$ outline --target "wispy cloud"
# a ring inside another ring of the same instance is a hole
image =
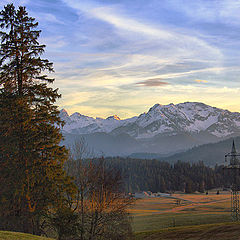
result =
[[[207,83],[209,81],[206,80],[196,79],[195,82],[200,83]]]
[[[61,48],[67,45],[67,43],[65,39],[64,41],[64,36],[63,36],[57,35],[59,36],[55,36],[55,38],[51,37],[42,37],[40,38],[40,42],[46,44],[48,49],[49,47],[52,50],[56,49]]]
[[[177,28],[171,29],[169,25],[167,28],[160,24],[153,24],[147,23],[142,20],[136,19],[123,13],[121,9],[119,11],[119,6],[115,7],[114,5],[108,6],[100,6],[97,3],[90,1],[83,3],[78,2],[73,0],[63,0],[67,5],[81,12],[86,14],[91,17],[93,17],[112,25],[119,31],[118,33],[123,37],[130,37],[126,34],[134,33],[139,34],[143,37],[146,37],[156,41],[162,40],[165,45],[170,47],[171,46],[174,50],[178,49],[178,53],[188,55],[189,53],[197,51],[200,46],[202,52],[207,50],[208,56],[213,54],[216,57],[221,57],[221,53],[217,47],[209,45],[209,44],[203,40],[185,32],[183,35],[182,30]],[[123,36],[121,31],[125,31]]]
[[[125,15],[122,16],[114,12],[117,10],[113,7],[101,7],[90,9],[85,10],[80,7],[80,9],[95,17],[104,21],[116,27],[116,28],[131,32],[133,32],[160,39],[167,39],[175,37],[169,32],[160,28],[156,28],[151,26],[151,25],[144,23],[142,23]]]
[[[89,71],[94,70],[95,74],[95,83],[101,82],[96,78],[97,72],[106,79],[112,79],[114,84],[121,84],[121,80],[128,81],[132,83],[136,83],[147,78],[151,78],[157,75],[158,78],[175,78],[193,74],[198,72],[217,71],[222,67],[223,56],[221,50],[215,46],[213,46],[199,37],[193,32],[184,30],[180,28],[169,26],[165,26],[160,23],[151,23],[151,21],[136,18],[126,13],[122,7],[118,5],[106,5],[91,1],[84,1],[80,3],[72,0],[64,0],[62,1],[78,13],[80,18],[85,15],[91,23],[92,19],[97,20],[102,29],[107,28],[109,32],[106,34],[112,38],[111,42],[105,35],[91,38],[85,47],[91,48],[103,53],[112,49],[116,54],[117,58],[109,56],[105,61],[105,66],[103,67],[99,64],[88,65]],[[123,41],[122,45],[112,48],[112,41],[116,42]],[[197,68],[193,65],[198,61],[202,66]],[[178,71],[180,65],[185,70]],[[111,76],[116,76],[117,82]],[[111,28],[106,27],[106,24],[111,26]],[[96,63],[95,58],[91,61]]]
[[[0,7],[4,7],[2,6],[13,3],[15,6],[23,6],[27,4],[27,2],[28,4],[30,0],[1,0],[0,3]]]
[[[149,87],[164,86],[169,84],[168,82],[164,82],[163,80],[159,78],[154,78],[156,79],[148,79],[144,81],[138,82],[135,84],[142,86]]]
[[[34,14],[36,15],[36,19],[37,21],[44,22],[62,24],[64,25],[65,23],[57,18],[56,16],[50,13],[37,13],[39,14]]]
[[[205,22],[230,24],[237,25],[235,24],[239,25],[240,15],[239,16],[240,6],[240,1],[238,0],[223,0],[219,1],[219,0],[215,1],[195,0],[196,1],[180,0],[176,0],[174,1],[169,1],[170,6],[182,12],[188,16],[194,21]]]

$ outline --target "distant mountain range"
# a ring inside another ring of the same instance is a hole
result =
[[[179,160],[182,161],[194,163],[201,161],[206,165],[214,167],[217,163],[218,165],[229,164],[229,161],[226,164],[225,160],[225,154],[231,152],[233,138],[231,138],[215,143],[205,144],[191,149],[184,152],[178,153],[168,157],[159,158],[162,160],[173,163]],[[239,137],[234,138],[234,139],[237,151],[239,152],[240,150],[240,137]]]
[[[164,105],[156,104],[147,112],[131,118],[122,120],[116,115],[109,117],[105,119],[101,118],[94,118],[75,113],[69,116],[66,110],[62,109],[60,113],[60,118],[66,123],[62,130],[65,137],[65,142],[69,145],[79,137],[84,137],[90,147],[94,149],[97,154],[102,154],[106,156],[127,155],[135,153],[144,153],[171,154],[182,151],[200,145],[213,142],[217,142],[230,137],[240,136],[240,113],[234,112],[213,107],[202,103],[194,102],[184,102],[186,103]]]
[[[210,143],[194,147],[188,150],[168,156],[160,154],[145,153],[141,153],[133,154],[129,156],[130,158],[141,159],[157,159],[163,161],[169,162],[170,163],[174,163],[178,161],[196,163],[200,161],[204,162],[205,165],[214,167],[216,164],[221,165],[230,164],[226,162],[225,161],[225,155],[230,152],[231,152],[233,139],[234,139],[236,148],[237,151],[240,152],[240,137],[234,137],[236,138],[231,138],[215,143]]]

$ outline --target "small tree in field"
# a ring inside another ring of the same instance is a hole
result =
[[[39,45],[38,38],[41,31],[37,29],[38,24],[34,18],[29,17],[25,7],[20,7],[16,10],[13,4],[8,4],[0,13],[0,26],[2,30],[0,34],[1,45],[0,52],[0,229],[26,232],[40,234],[42,216],[46,214],[50,206],[55,206],[64,201],[66,191],[73,194],[74,188],[69,177],[67,177],[63,169],[63,165],[67,157],[67,151],[64,146],[59,145],[62,138],[60,130],[62,123],[59,117],[59,112],[54,104],[60,96],[56,89],[47,86],[55,80],[47,77],[43,72],[53,72],[52,64],[46,59],[40,58],[44,51],[45,45]]]

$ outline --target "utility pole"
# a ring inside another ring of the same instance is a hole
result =
[[[232,177],[231,196],[231,210],[232,220],[235,221],[240,221],[240,212],[239,190],[240,190],[238,178],[240,171],[239,173],[240,167],[240,161],[238,158],[240,155],[236,150],[234,141],[233,139],[232,149],[233,150],[229,153],[225,155],[225,161],[226,163],[229,159],[230,161],[228,165],[224,167],[224,170],[227,170],[230,174]]]

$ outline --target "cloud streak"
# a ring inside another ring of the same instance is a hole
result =
[[[231,24],[232,25],[239,25],[240,15],[239,17],[240,5],[240,1],[238,0],[223,0],[219,1],[219,0],[215,1],[195,0],[196,1],[180,0],[175,0],[173,5],[172,3],[171,6],[172,7],[185,14],[189,17],[194,21],[202,22]]]
[[[79,11],[88,15],[88,16],[96,18],[107,23],[111,25],[116,29],[117,33],[124,37],[129,38],[128,34],[134,33],[153,41],[161,41],[165,45],[178,50],[178,54],[183,54],[186,56],[192,53],[194,54],[198,49],[200,47],[202,51],[206,52],[208,56],[213,55],[216,57],[221,58],[221,53],[218,48],[210,45],[205,41],[195,36],[190,33],[185,32],[185,34],[180,33],[182,29],[173,29],[164,27],[160,24],[154,24],[154,26],[141,20],[135,19],[123,13],[119,14],[124,11],[119,10],[119,6],[115,7],[114,5],[110,6],[100,6],[94,2],[88,1],[88,3],[77,2],[73,0],[63,0],[67,5]]]
[[[41,13],[39,14],[40,13],[36,14],[36,20],[42,22],[52,23],[57,24],[62,24],[64,25],[65,23],[57,18],[56,16],[50,13]]]
[[[170,83],[162,81],[162,79],[158,78],[154,78],[156,79],[148,79],[144,81],[138,82],[135,84],[138,85],[148,87],[155,87],[168,85]]]
[[[200,83],[208,83],[208,81],[206,80],[196,79],[195,82]]]

